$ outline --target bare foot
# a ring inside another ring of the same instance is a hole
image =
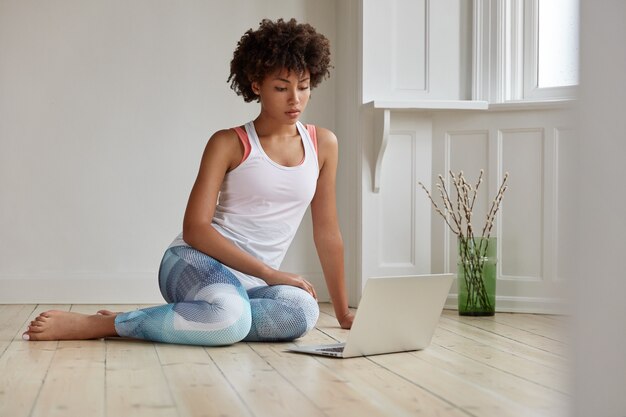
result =
[[[64,311],[52,310],[41,313],[35,320],[31,321],[30,325],[22,337],[26,340],[77,340],[92,339],[113,336],[117,336],[114,325],[116,313],[88,315]]]

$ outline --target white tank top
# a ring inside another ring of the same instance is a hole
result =
[[[272,160],[264,151],[255,130],[253,122],[249,122],[244,126],[250,143],[250,153],[241,164],[225,175],[212,224],[215,229],[241,249],[249,253],[269,266],[275,269],[279,268],[300,224],[304,214],[315,193],[319,170],[315,144],[306,128],[298,121],[296,125],[304,146],[304,158],[300,165],[289,167],[281,165]],[[267,284],[263,279],[248,275],[228,267],[240,281],[246,289]],[[188,245],[182,238],[182,232],[169,247]]]

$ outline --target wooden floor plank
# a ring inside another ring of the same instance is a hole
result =
[[[104,417],[105,359],[105,342],[101,340],[84,340],[80,341],[60,341],[57,346],[46,377],[32,413],[32,417],[77,416],[83,416]],[[87,312],[84,306],[72,306],[71,311],[82,313]],[[80,395],[75,394],[80,391]]]
[[[522,357],[516,355],[501,351],[486,343],[476,341],[456,334],[441,328],[433,338],[433,342],[445,347],[450,350],[461,354],[474,360],[491,366],[497,369],[513,374],[542,386],[547,387],[552,387],[561,392],[565,393],[567,389],[565,385],[567,381],[567,376],[563,370],[558,370],[553,367],[548,367],[538,363],[528,361]]]
[[[351,412],[355,415],[382,416],[385,411],[368,403],[364,397],[350,386],[349,381],[336,375],[313,358],[305,355],[296,355],[284,352],[285,344],[250,344],[251,348],[286,380],[321,410],[327,417],[344,416]]]
[[[105,355],[104,340],[88,340],[86,341],[62,341],[56,350],[41,390],[32,413],[32,417],[77,416],[83,416],[104,417],[104,361]]]
[[[340,377],[350,382],[357,390],[365,395],[368,401],[387,411],[387,415],[400,416],[404,415],[418,417],[442,416],[459,417],[469,415],[460,409],[402,377],[377,364],[370,358],[361,358],[339,359],[319,357],[314,357],[321,363],[331,369]],[[333,343],[334,339],[325,333],[330,333],[342,338],[345,331],[339,328],[334,317],[323,313],[318,322],[318,331],[311,334],[317,335],[314,340],[298,341],[298,344],[321,343]]]
[[[458,372],[452,372],[423,360],[417,355],[409,353],[401,353],[389,355],[379,355],[370,357],[374,362],[403,377],[434,394],[444,398],[474,416],[487,417],[517,417],[542,415],[531,409],[507,398],[498,392],[485,389],[470,379],[466,379]]]
[[[157,344],[156,349],[165,375],[180,416],[185,417],[215,416],[226,417],[243,417],[252,415],[244,403],[218,368],[203,347],[161,344]]]
[[[32,311],[28,318],[22,324],[23,328],[19,330],[0,359],[0,416],[23,417],[30,416],[48,373],[49,368],[59,342],[30,342],[22,340],[21,333],[26,330],[25,326],[42,312],[52,309],[63,310],[69,310],[70,305],[38,305]]]
[[[503,412],[518,416],[535,415],[558,416],[567,415],[566,410],[569,397],[553,389],[567,390],[567,380],[564,374],[556,370],[560,366],[547,367],[520,359],[510,352],[503,352],[488,345],[492,341],[488,339],[482,343],[458,336],[438,326],[433,342],[434,347],[431,353],[430,348],[412,354],[429,363],[430,367],[406,359],[406,368],[402,368],[402,362],[387,358],[395,355],[372,356],[372,360],[384,366],[391,366],[390,371],[396,372],[394,365],[398,367],[397,373],[425,389],[452,402],[462,409],[472,413],[481,410],[477,415],[498,415]],[[454,367],[434,355],[440,341],[449,348],[458,345],[458,351],[451,350],[448,359],[455,358],[467,366],[472,363],[472,368]],[[449,391],[446,384],[440,381],[447,381],[449,386],[467,390],[467,399],[457,398],[455,391]],[[331,327],[323,330],[341,340],[344,336],[341,330]],[[329,317],[334,314],[331,306],[323,305],[320,310]],[[319,322],[334,326],[334,317],[325,319],[322,315]],[[516,398],[515,386],[525,387],[526,391],[518,394],[525,398]],[[524,375],[547,385],[543,386],[525,379]],[[482,380],[471,378],[472,373],[479,375]],[[507,388],[501,392],[499,386],[504,382]],[[420,378],[420,373],[428,373],[428,377]],[[521,399],[534,399],[529,404]],[[519,370],[522,375],[515,375],[514,370]],[[390,361],[392,364],[384,363],[378,361]],[[467,403],[470,398],[474,403]],[[540,374],[545,371],[545,375]]]
[[[532,314],[506,313],[499,313],[494,316],[492,320],[498,323],[505,324],[515,328],[523,330],[543,337],[552,340],[563,343],[567,343],[566,334],[565,336],[563,326],[559,323],[546,321],[542,319],[542,315]]]
[[[285,344],[251,344],[252,348],[280,374],[322,410],[325,415],[341,417],[348,415],[379,416],[388,416],[393,409],[393,416],[415,416],[414,410],[405,410],[395,404],[388,398],[383,399],[369,396],[372,390],[363,390],[363,384],[355,384],[354,374],[337,372],[343,361],[339,359],[325,358],[321,362],[313,356],[293,354],[285,351]],[[369,362],[363,358],[351,360],[353,366],[358,366],[359,361]]]
[[[563,314],[548,314],[544,315],[540,315],[544,318],[548,320],[555,321],[560,324],[563,325],[567,324],[571,322],[571,317],[567,315]]]
[[[2,356],[12,341],[16,338],[20,338],[22,333],[26,330],[27,321],[35,309],[37,305],[29,305],[23,304],[21,305],[0,305],[0,357]]]
[[[227,347],[207,348],[207,352],[238,394],[249,408],[257,417],[294,416],[304,417],[313,416],[325,416],[324,412],[313,403],[294,386],[282,376],[269,364],[255,353],[251,347],[244,343],[240,343]]]
[[[501,351],[523,358],[528,361],[536,363],[552,368],[562,370],[567,367],[567,361],[564,357],[516,340],[470,325],[466,322],[454,320],[442,317],[439,323],[439,329],[448,331],[469,339],[486,344]]]
[[[501,370],[489,364],[479,362],[460,354],[441,347],[432,343],[427,349],[413,353],[421,359],[440,368],[459,375],[486,390],[497,393],[509,400],[544,414],[553,415],[564,415],[569,401],[569,397],[549,387],[544,387],[513,374]]]
[[[569,352],[566,344],[553,338],[549,338],[532,332],[526,329],[515,327],[496,321],[495,317],[489,318],[465,317],[458,316],[457,312],[444,311],[443,316],[444,318],[457,321],[465,325],[478,328],[497,335],[501,337],[505,337],[523,344],[566,358]],[[557,331],[562,332],[562,328]]]
[[[105,399],[106,415],[112,417],[118,416],[133,417],[169,417],[178,415],[171,393],[155,348],[155,343],[118,338],[106,339],[106,352]]]

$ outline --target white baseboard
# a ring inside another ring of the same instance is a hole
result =
[[[567,306],[565,301],[561,299],[521,297],[507,296],[496,296],[496,312],[532,313],[535,314],[568,314]],[[458,310],[458,294],[449,294],[445,304],[444,308],[449,309]]]

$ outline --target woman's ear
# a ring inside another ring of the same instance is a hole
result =
[[[256,81],[254,81],[251,83],[251,87],[254,94],[258,96],[260,93],[260,83]]]

